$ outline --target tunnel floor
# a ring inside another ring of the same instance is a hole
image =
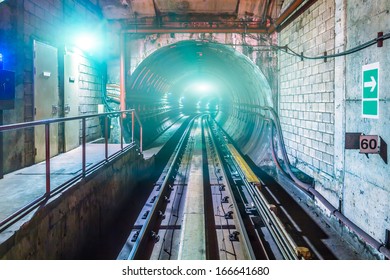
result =
[[[296,202],[276,180],[259,168],[254,168],[256,173],[265,183],[265,195],[270,203],[277,205],[281,210],[280,218],[285,225],[287,230],[295,239],[311,248],[314,254],[314,259],[359,259],[358,255],[346,242],[342,240],[328,224],[322,219],[300,205]],[[135,189],[127,207],[124,208],[110,226],[98,240],[93,240],[84,251],[80,259],[117,259],[119,254],[139,216],[139,214],[148,200],[158,177],[158,171],[154,177],[140,183],[139,187]],[[174,133],[176,126],[160,137],[167,141]],[[160,161],[167,161],[166,157]],[[152,153],[153,147],[148,153]],[[148,154],[147,150],[144,154]]]
[[[157,138],[143,153],[145,159],[156,158],[154,175],[140,182],[133,192],[125,207],[118,210],[118,214],[111,222],[109,228],[101,229],[99,238],[91,239],[76,259],[117,259],[139,215],[150,195],[161,172],[162,168],[168,160],[176,144],[176,140],[186,124],[187,118],[183,118],[176,122]],[[265,184],[264,193],[270,203],[277,205],[281,212],[280,217],[290,235],[301,243],[313,248],[315,259],[359,259],[357,253],[352,250],[323,220],[295,201],[287,191],[270,176],[252,163],[252,167],[258,176]],[[2,182],[0,197],[2,199],[0,212],[2,220],[35,198],[45,194],[45,162],[26,168],[22,169],[6,175]],[[60,185],[81,172],[81,146],[69,152],[51,158],[51,173],[52,188]],[[87,144],[87,166],[91,166],[104,159],[104,144]],[[109,155],[120,150],[120,144],[109,144]]]

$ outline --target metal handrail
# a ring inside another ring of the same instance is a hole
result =
[[[119,111],[85,115],[73,117],[69,117],[32,121],[23,123],[9,124],[0,126],[0,133],[7,131],[34,127],[40,125],[45,125],[45,162],[46,168],[45,172],[46,180],[46,187],[45,194],[41,197],[33,201],[0,222],[0,228],[23,213],[25,210],[38,203],[44,198],[48,198],[51,194],[50,165],[50,124],[78,120],[82,120],[82,172],[81,177],[84,178],[87,172],[86,165],[86,120],[91,118],[100,117],[104,117],[105,131],[104,130],[105,156],[105,161],[109,160],[108,151],[108,116],[120,116],[120,129],[121,135],[120,151],[124,152],[123,141],[123,119],[127,115],[131,114],[132,120],[131,140],[131,144],[134,144],[134,132],[135,128],[134,121],[136,117],[140,130],[140,151],[142,154],[142,132],[143,130],[142,123],[135,109]],[[74,180],[75,177],[66,182],[67,183]]]

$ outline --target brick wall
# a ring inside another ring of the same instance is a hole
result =
[[[281,52],[279,56],[280,78],[280,106],[279,111],[288,154],[292,163],[315,179],[315,188],[348,218],[379,242],[385,243],[390,223],[389,214],[389,165],[385,163],[379,155],[366,156],[355,149],[345,149],[345,133],[357,132],[369,135],[379,135],[384,139],[390,139],[389,127],[388,92],[390,59],[388,55],[389,45],[385,43],[381,48],[373,46],[346,56],[337,57],[326,62],[322,60],[304,60]],[[326,51],[330,54],[342,52],[356,47],[376,37],[378,31],[389,32],[389,18],[390,2],[386,0],[375,1],[375,6],[369,1],[335,0],[318,1],[280,33],[280,45],[287,45],[296,52],[311,56],[321,55]],[[372,63],[380,63],[380,73],[378,89],[380,93],[379,109],[380,115],[377,119],[362,118],[362,66]],[[329,223],[339,230],[345,240],[350,241],[362,256],[381,258],[376,250],[367,245],[335,220],[329,219]]]
[[[7,70],[16,71],[16,99],[15,110],[9,110],[5,112],[4,123],[16,123],[34,120],[34,107],[33,102],[34,98],[33,83],[33,39],[37,40],[58,48],[60,57],[65,46],[72,38],[73,33],[77,32],[78,27],[92,24],[95,28],[100,22],[99,12],[91,2],[84,0],[67,0],[63,1],[57,0],[18,0],[16,1],[8,1],[1,4],[0,9],[1,18],[0,23],[0,50],[8,50],[5,57]],[[27,129],[23,131],[12,132],[4,134],[4,168],[6,173],[34,163],[34,129]],[[82,112],[96,113],[98,100],[100,96],[102,70],[95,62],[84,59],[82,67],[84,69],[82,85],[86,88],[80,88]],[[90,122],[91,129],[87,132],[90,140],[97,136],[97,122]],[[63,100],[63,93],[60,88],[60,100]],[[62,136],[60,131],[60,146]]]
[[[279,64],[280,70],[280,118],[288,153],[292,163],[313,177],[318,177],[322,183],[325,177],[331,178],[334,173],[334,66],[334,60],[312,60],[304,59],[281,52]],[[318,1],[300,17],[280,33],[280,45],[286,45],[297,53],[303,52],[305,56],[316,56],[323,55],[325,51],[329,54],[334,52],[334,1]]]
[[[79,109],[80,115],[89,114],[98,114],[98,104],[102,103],[101,99],[102,85],[102,68],[99,63],[81,56],[79,67],[79,100],[80,104]],[[86,124],[87,128],[86,135],[87,141],[95,140],[101,137],[101,131],[100,127],[99,118],[92,118],[87,120]],[[80,129],[81,127],[81,121],[80,123]],[[81,136],[81,129],[80,134]]]

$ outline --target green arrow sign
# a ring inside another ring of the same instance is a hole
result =
[[[379,62],[371,64],[362,66],[362,118],[379,118]]]

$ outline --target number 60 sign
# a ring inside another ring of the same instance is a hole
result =
[[[380,153],[380,137],[377,135],[360,135],[359,144],[360,149],[360,153],[371,154],[376,154]]]

